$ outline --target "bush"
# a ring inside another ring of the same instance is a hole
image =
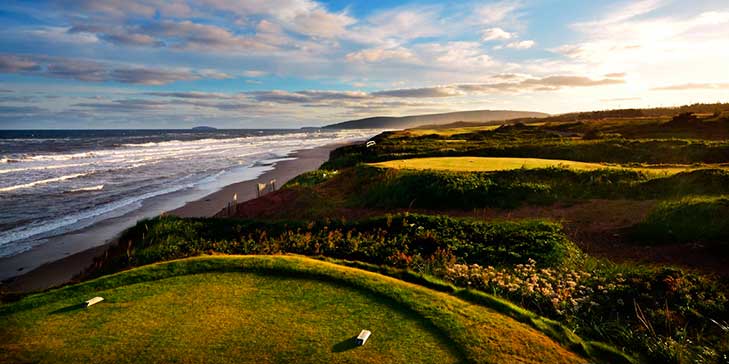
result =
[[[506,298],[536,312],[567,324],[579,335],[609,342],[643,354],[650,363],[710,363],[718,360],[729,347],[729,341],[723,329],[714,322],[729,319],[729,301],[716,284],[702,277],[675,269],[653,270],[599,266],[592,269],[538,268],[535,261],[531,260],[526,264],[519,264],[513,267],[496,268],[489,266],[454,264],[444,271],[444,278],[457,286],[474,288]]]
[[[334,170],[318,169],[320,170],[309,171],[299,175],[296,177],[288,181],[282,188],[300,187],[304,187],[313,186],[321,183],[337,175],[338,171]]]
[[[559,224],[544,221],[500,222],[486,222],[442,216],[414,215],[406,214],[373,218],[355,222],[333,221],[311,222],[265,222],[248,220],[198,219],[184,219],[173,217],[162,217],[140,222],[121,236],[123,254],[114,262],[107,263],[109,270],[214,252],[233,254],[260,254],[293,253],[363,261],[378,264],[415,268],[427,272],[434,270],[446,263],[454,261],[502,266],[527,262],[531,258],[538,259],[546,266],[571,265],[580,254],[578,248],[566,237]]]
[[[674,201],[668,201],[662,202],[652,210],[645,220],[632,228],[632,232],[635,237],[642,240],[667,243],[700,241],[707,242],[721,242],[725,248],[729,235],[729,199],[725,197],[709,198],[701,198],[695,197]]]

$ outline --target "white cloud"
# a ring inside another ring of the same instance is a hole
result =
[[[525,41],[520,41],[512,42],[506,45],[505,47],[513,49],[527,49],[531,48],[536,44],[535,41],[531,40],[523,40]]]
[[[474,11],[476,20],[483,24],[493,24],[501,22],[515,16],[514,13],[523,6],[522,5],[521,1],[511,1],[508,0],[479,6]]]
[[[372,63],[376,63],[389,60],[393,60],[399,62],[403,62],[416,61],[417,59],[413,53],[409,50],[401,47],[400,47],[390,49],[384,48],[372,48],[350,53],[346,55],[347,61],[351,62]]]
[[[242,74],[245,77],[249,77],[253,78],[266,76],[268,73],[264,71],[258,70],[245,70],[247,71],[243,71]]]
[[[433,66],[439,66],[448,70],[461,72],[466,71],[481,70],[496,65],[496,62],[481,49],[481,44],[477,42],[468,42],[454,41],[456,42],[422,44],[414,47],[424,62],[433,62]]]
[[[410,6],[396,8],[378,12],[366,18],[358,25],[353,27],[347,37],[353,41],[368,44],[376,44],[382,47],[392,48],[401,45],[407,41],[424,37],[438,36],[444,33],[444,29],[439,19],[441,9],[431,6],[424,6],[414,7]]]
[[[487,42],[485,41],[502,40],[506,40],[510,39],[515,36],[511,33],[507,32],[500,28],[490,28],[483,31],[482,34],[481,40]]]

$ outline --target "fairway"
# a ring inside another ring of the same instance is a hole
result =
[[[595,163],[587,163],[563,160],[556,160],[532,158],[463,157],[435,157],[431,158],[418,158],[399,160],[394,160],[372,164],[375,166],[400,169],[433,170],[467,171],[474,172],[481,172],[509,170],[523,168],[545,168],[554,167],[567,168],[581,170],[591,170],[603,168],[607,168],[607,165]]]
[[[299,257],[237,257],[196,258],[148,266],[55,291],[31,296],[19,302],[0,307],[0,362],[36,362],[57,363],[80,362],[115,363],[187,362],[225,363],[330,363],[353,362],[400,363],[509,362],[575,363],[584,361],[541,333],[496,312],[417,286],[373,273]],[[374,333],[365,346],[353,346],[353,337],[366,328]],[[88,309],[78,308],[78,302],[97,295],[106,300]]]
[[[489,157],[433,157],[429,158],[417,158],[385,161],[370,164],[379,167],[399,169],[426,170],[442,170],[468,172],[490,172],[510,170],[524,168],[528,169],[545,168],[561,168],[577,170],[616,169],[627,169],[652,174],[660,174],[669,175],[700,168],[695,166],[682,166],[678,165],[662,166],[627,167],[618,165],[580,162],[575,161],[531,158]],[[723,167],[705,165],[704,167],[722,168]]]

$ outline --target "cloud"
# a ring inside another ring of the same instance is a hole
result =
[[[368,93],[357,91],[323,91],[311,90],[294,92],[278,90],[270,91],[253,91],[245,94],[260,102],[287,103],[312,103],[327,102],[335,100],[363,100],[371,97]]]
[[[650,13],[665,5],[668,2],[665,0],[642,0],[638,1],[632,1],[608,11],[604,17],[595,21],[577,23],[573,25],[575,28],[582,29],[593,29],[596,27],[605,26],[623,22],[645,14]]]
[[[512,42],[506,45],[505,47],[513,49],[527,49],[532,48],[535,44],[536,43],[532,40],[526,40],[522,41]]]
[[[71,106],[87,110],[120,113],[132,113],[153,111],[162,113],[167,112],[174,112],[181,107],[216,109],[222,111],[235,111],[253,108],[256,106],[245,101],[230,101],[234,98],[212,94],[208,97],[201,94],[196,97],[191,97],[192,95],[177,94],[173,93],[168,94],[164,93],[147,93],[148,95],[159,96],[170,96],[174,98],[170,100],[130,99],[122,99],[105,102],[92,102],[78,103]],[[221,102],[201,101],[202,100],[221,98],[228,100]]]
[[[167,69],[120,65],[83,60],[43,56],[32,56],[0,55],[0,73],[7,73],[24,74],[55,78],[71,79],[89,82],[105,82],[109,81],[125,83],[153,85],[161,85],[179,81],[195,80],[204,78],[215,79],[230,78],[230,75],[212,70],[197,70],[166,68]]]
[[[635,101],[642,100],[642,98],[640,97],[624,97],[620,98],[612,98],[600,99],[601,102],[616,102],[631,101]]]
[[[368,17],[356,26],[352,27],[346,38],[359,43],[378,45],[379,48],[393,48],[398,47],[411,40],[427,37],[433,37],[443,34],[445,30],[439,20],[441,8],[434,6],[403,6],[378,12]]]
[[[626,75],[626,73],[607,73],[606,75],[605,73],[605,77],[612,78],[624,78]]]
[[[534,79],[528,79],[520,82],[520,85],[525,86],[535,86],[554,87],[558,88],[563,87],[585,87],[621,84],[625,83],[625,81],[621,79],[608,78],[602,79],[592,79],[587,77],[577,76],[549,76],[544,78]]]
[[[346,55],[346,60],[350,62],[372,63],[376,63],[388,60],[400,61],[401,62],[413,61],[417,59],[413,52],[407,49],[400,47],[391,49],[381,48],[372,48],[350,53]]]
[[[0,72],[5,73],[10,73],[31,72],[36,71],[40,69],[40,65],[30,57],[26,56],[6,55],[0,54]]]
[[[245,70],[247,71],[243,71],[242,74],[245,77],[249,77],[253,78],[266,76],[268,73],[264,71],[256,70]]]
[[[463,95],[463,92],[459,91],[458,88],[443,86],[445,87],[418,88],[390,90],[384,91],[380,91],[372,93],[373,96],[380,96],[404,98],[426,98],[449,97]]]
[[[460,72],[467,70],[472,71],[476,71],[497,65],[495,61],[482,50],[482,45],[478,42],[452,41],[454,42],[420,44],[414,47],[419,57],[425,63],[440,67],[447,70],[457,70]]]
[[[112,26],[83,24],[74,26],[68,29],[69,34],[93,34],[99,39],[115,45],[163,47],[178,49],[203,50],[219,50],[246,51],[276,50],[279,45],[286,42],[286,38],[277,26],[264,21],[258,22],[258,35],[237,35],[221,26],[197,23],[188,20],[180,21],[173,21],[166,20],[136,25]]]
[[[492,24],[501,22],[513,16],[515,11],[522,7],[521,1],[502,1],[480,6],[475,9],[476,18],[483,24]]]
[[[557,75],[540,78],[530,78],[516,82],[480,83],[482,84],[459,84],[444,86],[439,86],[430,88],[408,89],[402,89],[383,91],[373,93],[373,95],[382,96],[405,97],[435,97],[458,96],[469,94],[488,93],[518,92],[529,91],[555,91],[563,88],[580,87],[589,87],[621,84],[625,81],[621,79],[592,79],[587,77],[577,76],[569,76]]]
[[[111,102],[91,102],[74,104],[73,106],[78,107],[103,111],[119,112],[123,112],[158,109],[169,105],[168,103],[164,102],[140,99],[124,99],[122,100],[115,100]]]
[[[515,36],[511,33],[507,32],[500,28],[491,28],[483,30],[481,40],[485,42],[487,41],[502,40],[506,40],[510,39]]]
[[[298,14],[292,18],[287,20],[285,24],[291,29],[299,33],[316,37],[329,38],[333,38],[341,36],[347,33],[347,27],[355,23],[357,21],[345,13],[331,13],[321,7],[315,7],[315,8]]]
[[[690,90],[698,89],[709,90],[725,89],[729,89],[729,82],[725,83],[691,83],[672,85],[652,88],[651,90],[662,91]]]
[[[27,114],[31,114],[40,113],[46,110],[35,106],[4,106],[0,105],[0,115],[6,115]]]
[[[163,85],[177,81],[192,80],[199,79],[199,76],[186,70],[180,70],[180,71],[156,69],[142,68],[123,68],[119,69],[114,69],[109,71],[107,80],[112,80],[117,82],[137,84],[154,85]]]
[[[161,97],[168,97],[188,99],[228,99],[234,97],[226,94],[218,93],[210,93],[190,91],[191,92],[148,92],[144,94],[147,95]]]

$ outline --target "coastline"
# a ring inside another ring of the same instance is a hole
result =
[[[138,213],[109,219],[89,227],[69,233],[49,238],[47,242],[28,251],[9,257],[0,258],[0,293],[25,293],[43,290],[68,283],[93,263],[94,258],[103,255],[111,244],[115,243],[117,237],[122,231],[136,223],[140,219],[159,215],[158,213],[143,215]],[[268,183],[271,179],[275,179],[277,188],[302,173],[316,169],[327,160],[329,152],[347,143],[336,143],[314,148],[294,151],[285,159],[272,164],[272,169],[264,172],[255,179],[238,182],[228,185],[199,199],[185,202],[181,207],[160,203],[155,206],[146,206],[149,211],[159,207],[158,211],[182,217],[211,217],[226,207],[227,203],[233,200],[233,194],[237,194],[239,203],[256,198],[256,183]]]

